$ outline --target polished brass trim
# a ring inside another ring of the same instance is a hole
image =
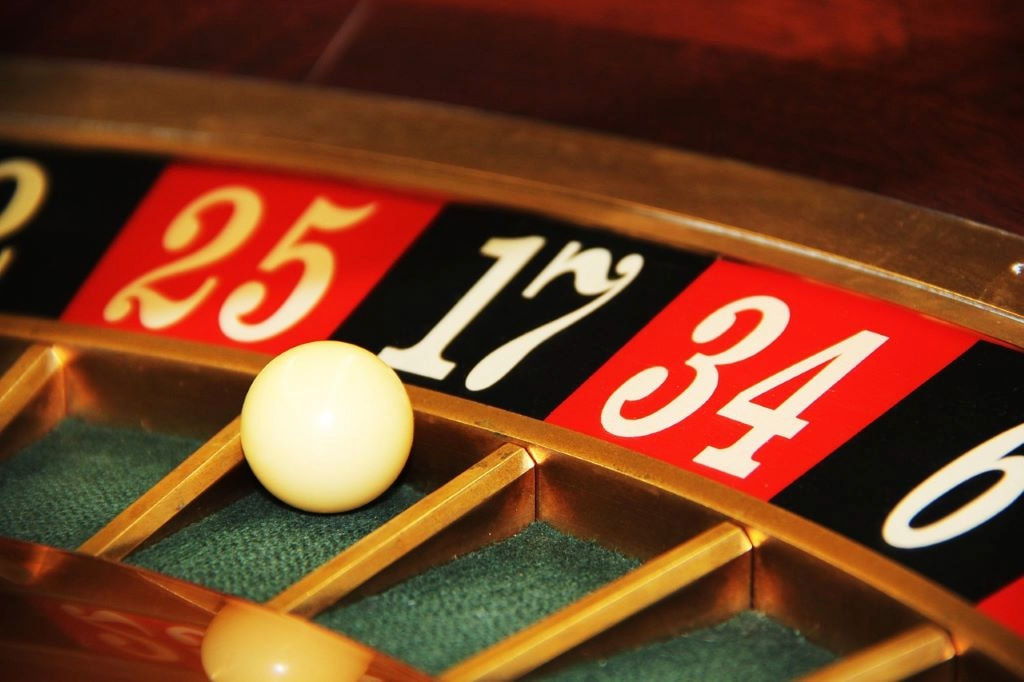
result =
[[[706,251],[782,269],[904,305],[1019,346],[1024,346],[1024,277],[1018,274],[1024,255],[1024,238],[962,219],[862,192],[733,162],[642,143],[470,110],[337,90],[123,66],[23,60],[0,61],[0,135],[20,141],[153,153],[327,175],[544,212],[583,224],[593,224],[683,248]]]
[[[51,343],[26,345],[27,338],[6,350],[15,353],[6,358],[10,363],[0,379],[0,460],[7,458],[37,439],[66,415],[68,395],[65,367],[67,359],[62,350]]]
[[[844,658],[831,665],[800,678],[800,682],[896,682],[933,669],[954,659],[956,651],[947,633],[931,625],[923,625]],[[947,667],[943,679],[954,680],[952,667]]]
[[[456,428],[461,425],[526,449],[541,469],[554,457],[568,457],[639,481],[666,494],[679,496],[725,517],[742,529],[756,549],[754,577],[757,581],[757,555],[776,544],[801,552],[915,612],[921,619],[948,633],[958,655],[982,656],[1012,676],[1024,679],[1024,648],[1019,637],[975,609],[972,605],[926,579],[860,545],[793,514],[686,471],[596,439],[512,413],[416,387],[408,388],[418,418],[441,417]],[[197,365],[217,369],[219,361],[231,367],[247,367],[253,376],[266,361],[263,356],[199,344],[174,342],[146,335],[66,325],[59,322],[0,316],[0,336],[41,344],[53,343],[70,353],[83,353],[97,348],[156,358],[168,354],[188,358]],[[760,604],[755,583],[753,607],[773,610],[772,604]]]
[[[514,679],[529,672],[662,599],[751,551],[753,547],[746,534],[734,524],[723,523],[706,531],[697,537],[647,562],[637,569],[542,620],[443,672],[439,678],[448,682],[464,682],[483,679]]]
[[[59,372],[61,368],[61,361],[55,349],[48,345],[33,345],[27,349],[0,378],[0,432],[10,424]]]
[[[191,455],[78,548],[78,551],[109,559],[121,560],[143,543],[180,511],[193,502],[211,486],[242,462],[243,458],[240,441],[239,420],[236,419]]]
[[[271,359],[269,355],[152,335],[126,334],[122,331],[108,328],[68,323],[0,313],[0,335],[35,343],[48,343],[59,347],[74,346],[87,349],[140,355],[207,368],[254,375]]]

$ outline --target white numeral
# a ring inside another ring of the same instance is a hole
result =
[[[502,378],[527,355],[541,344],[603,306],[633,282],[642,269],[643,259],[637,254],[629,254],[619,261],[614,270],[620,275],[617,279],[609,279],[606,274],[612,269],[612,255],[605,249],[592,249],[580,252],[581,244],[571,241],[557,256],[531,283],[522,293],[525,298],[532,299],[549,283],[563,274],[573,273],[575,290],[581,295],[596,296],[585,305],[512,340],[493,351],[480,361],[468,374],[465,383],[467,388],[474,391],[489,388]]]
[[[544,238],[536,236],[511,239],[497,238],[489,239],[481,249],[481,254],[498,259],[477,282],[419,342],[408,348],[385,347],[378,355],[381,359],[395,369],[405,371],[434,379],[443,379],[456,367],[455,363],[443,358],[442,353],[450,344],[480,313],[501,291],[545,244]]]
[[[317,305],[327,291],[334,276],[335,262],[333,253],[324,245],[317,243],[300,243],[301,238],[309,231],[333,232],[349,228],[366,219],[376,210],[376,204],[370,204],[354,209],[340,207],[318,196],[282,238],[258,264],[259,271],[270,273],[292,262],[299,262],[303,267],[302,276],[284,303],[271,315],[261,322],[250,324],[242,318],[257,309],[267,294],[266,286],[258,281],[250,281],[241,285],[227,297],[220,312],[219,320],[222,331],[230,338],[244,342],[260,341],[281,333],[295,324]]]
[[[700,344],[708,343],[722,336],[737,322],[739,312],[756,311],[761,316],[756,326],[738,342],[721,352],[713,355],[696,353],[684,363],[695,370],[695,375],[688,387],[665,406],[646,416],[629,419],[621,414],[625,404],[643,399],[653,394],[668,379],[669,370],[662,366],[650,367],[631,377],[612,393],[601,411],[601,425],[611,434],[623,437],[641,437],[662,431],[683,421],[706,403],[718,386],[718,367],[746,360],[761,352],[776,340],[788,325],[790,314],[788,306],[777,298],[769,296],[751,296],[733,302],[713,312],[695,327],[691,337],[694,342]]]
[[[1024,456],[1009,454],[1024,444],[1024,424],[1020,424],[982,443],[940,469],[916,487],[896,505],[885,520],[882,530],[883,537],[888,544],[898,548],[911,549],[926,547],[951,540],[985,523],[1014,503],[1024,492]],[[915,517],[943,496],[976,476],[995,471],[1002,474],[999,480],[980,495],[943,518],[924,526],[915,528],[911,525]]]
[[[14,181],[14,192],[4,208],[0,212],[0,240],[9,237],[26,225],[40,208],[47,192],[47,177],[41,166],[32,160],[20,158],[14,158],[0,162],[0,183],[7,181]],[[14,247],[8,246],[0,249],[0,278],[6,271],[14,259]]]
[[[533,299],[549,284],[562,275],[571,274],[578,294],[595,297],[579,308],[510,340],[484,357],[467,374],[465,385],[471,391],[485,390],[502,379],[531,352],[543,343],[595,311],[620,293],[634,281],[643,267],[643,258],[638,254],[629,254],[614,264],[615,279],[608,276],[613,268],[613,256],[606,248],[583,249],[578,241],[567,244],[521,293],[524,298]],[[407,348],[385,347],[378,355],[393,368],[436,379],[444,379],[456,367],[455,363],[443,357],[444,351],[545,245],[546,240],[538,235],[511,239],[493,238],[484,243],[480,253],[498,259],[495,263],[436,325],[416,344]]]
[[[126,285],[113,296],[104,309],[104,319],[112,323],[122,321],[137,307],[141,324],[149,329],[164,329],[180,322],[199,308],[219,286],[219,277],[209,274],[189,295],[175,299],[158,291],[156,285],[171,278],[200,270],[230,257],[245,245],[258,228],[263,216],[263,202],[259,194],[244,186],[228,186],[210,191],[190,203],[171,222],[163,237],[162,247],[169,252],[179,252],[195,244],[202,231],[204,212],[218,205],[229,205],[232,214],[216,236],[200,248],[142,275]],[[219,313],[220,330],[229,338],[243,342],[262,341],[281,333],[297,323],[317,305],[327,291],[334,276],[335,260],[332,251],[322,244],[301,241],[308,234],[314,232],[334,232],[349,228],[368,218],[377,208],[373,203],[354,208],[341,207],[318,195],[258,264],[259,272],[272,273],[291,263],[298,263],[303,268],[299,280],[280,307],[259,323],[245,320],[266,299],[266,285],[255,280],[244,283],[228,294]]]
[[[693,460],[698,463],[744,479],[759,466],[753,455],[774,436],[791,439],[809,423],[799,415],[809,407],[886,341],[888,337],[869,331],[860,332],[742,391],[719,410],[717,414],[749,426],[751,430],[727,448],[705,447]],[[756,398],[797,377],[823,366],[818,372],[777,407],[768,408],[753,402]]]
[[[751,428],[731,446],[723,448],[707,446],[694,458],[695,462],[743,479],[761,464],[754,460],[755,453],[773,437],[792,438],[808,424],[800,415],[885,342],[888,338],[865,329],[741,391],[716,413]],[[772,296],[751,296],[730,303],[713,312],[696,326],[691,337],[694,343],[706,344],[719,338],[734,326],[740,313],[750,311],[760,313],[760,318],[753,329],[731,346],[716,354],[695,353],[684,363],[696,372],[689,385],[666,405],[645,416],[628,417],[623,414],[625,405],[651,396],[669,377],[668,369],[660,365],[640,371],[626,381],[610,395],[601,412],[601,425],[611,434],[622,437],[643,437],[676,426],[705,405],[719,387],[719,367],[744,361],[760,353],[777,340],[789,325],[790,311],[784,302]],[[771,408],[755,403],[755,399],[792,380],[815,370],[815,374],[776,407]]]
[[[129,316],[137,304],[141,325],[154,330],[164,329],[179,322],[200,306],[220,282],[216,276],[209,276],[188,296],[178,299],[164,295],[153,287],[161,281],[205,267],[228,257],[244,244],[256,229],[262,216],[263,206],[261,196],[246,187],[230,186],[211,191],[193,201],[174,218],[163,236],[162,245],[167,252],[178,252],[189,247],[200,237],[202,230],[202,212],[220,204],[228,204],[231,208],[231,216],[216,237],[201,248],[178,259],[148,272],[134,280],[117,292],[106,305],[103,314],[107,322],[118,322]]]

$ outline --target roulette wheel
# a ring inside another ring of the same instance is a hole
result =
[[[456,1],[248,7],[226,2],[172,16],[113,3],[68,7],[59,21],[17,2],[3,10],[8,56],[0,66],[0,348],[2,661],[14,679],[317,679],[629,679],[633,678],[1020,679],[1024,676],[1024,553],[1020,548],[1024,398],[1024,231],[1014,145],[1020,145],[1020,10],[989,3],[966,9],[739,2],[715,11],[693,6],[488,7]],[[272,355],[308,340],[350,340],[374,352],[405,380],[416,414],[413,454],[397,486],[353,513],[313,516],[274,502],[254,480],[243,459],[237,418],[249,384]]]

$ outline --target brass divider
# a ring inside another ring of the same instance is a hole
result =
[[[82,552],[110,559],[121,560],[149,538],[167,522],[243,461],[243,456],[240,441],[239,419],[236,418],[169,473],[77,549]]]
[[[28,407],[44,390],[49,383],[58,377],[63,366],[63,360],[55,347],[48,344],[33,344],[27,348],[0,378],[0,431],[6,429],[11,423],[25,412]],[[60,403],[59,408],[63,409],[63,397],[58,395],[53,402]]]
[[[481,679],[510,679],[527,673],[570,649],[752,550],[753,546],[743,529],[731,523],[721,523],[691,540],[648,561],[635,570],[584,597],[576,602],[447,670],[440,677],[448,682],[459,682]]]
[[[832,664],[800,678],[800,682],[882,682],[902,680],[932,670],[956,658],[956,650],[947,632],[931,624],[925,624],[889,638],[877,644],[847,656]],[[953,666],[947,666],[946,670],[937,672],[936,679],[954,680]]]
[[[274,609],[309,617],[328,607],[413,550],[533,470],[534,462],[523,447],[509,444],[500,448],[345,550],[264,604]]]

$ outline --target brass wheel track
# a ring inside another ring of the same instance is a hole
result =
[[[843,655],[835,665],[813,673],[808,679],[899,679],[922,671],[948,679],[967,679],[997,670],[1007,679],[1024,678],[1024,655],[1017,639],[958,598],[910,572],[814,524],[689,473],[534,420],[410,386],[417,417],[417,443],[409,472],[430,494],[268,601],[265,607],[309,618],[360,589],[376,590],[414,572],[512,534],[536,518],[644,561],[638,569],[442,673],[442,680],[509,678],[570,661],[593,639],[613,648],[615,638],[602,635],[675,595],[682,630],[716,622],[744,609],[762,610]],[[174,431],[212,434],[196,452],[78,549],[83,553],[116,560],[189,516],[190,505],[242,464],[235,420],[218,432],[213,422],[239,405],[247,381],[268,359],[261,355],[22,318],[0,317],[0,346],[12,360],[0,383],[0,412],[10,424],[3,442],[25,442],[69,415],[118,424],[143,424],[162,419]],[[233,386],[220,400],[197,409],[185,396],[159,406],[159,414],[148,414],[154,407],[125,399],[124,372],[148,376],[151,391],[193,375],[193,380]],[[822,594],[852,597],[840,613],[817,601]],[[605,506],[599,491],[614,489],[627,505]],[[190,598],[216,609],[216,594],[199,589]],[[503,509],[501,515],[472,513],[482,509]],[[867,613],[870,628],[855,624]]]

